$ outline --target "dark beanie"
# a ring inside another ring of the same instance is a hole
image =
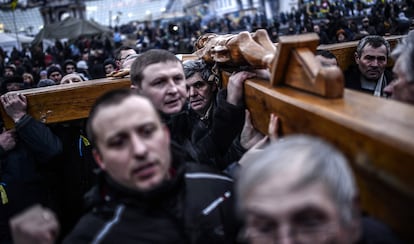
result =
[[[115,61],[111,58],[107,58],[106,60],[105,58],[104,65],[105,66],[109,64],[112,64],[115,68],[116,66]]]
[[[3,84],[18,83],[22,83],[23,85],[23,80],[22,76],[11,76],[13,77],[8,77],[4,79]]]
[[[62,76],[62,72],[61,69],[55,66],[52,66],[48,68],[47,73],[47,75],[48,79],[50,75],[54,72],[59,72]]]
[[[68,59],[64,61],[63,67],[65,68],[68,64],[73,64],[71,65],[76,66],[76,62],[75,61],[71,59]]]

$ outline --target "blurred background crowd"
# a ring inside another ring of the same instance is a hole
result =
[[[340,0],[334,1],[322,0],[324,1],[300,1],[286,11],[281,10],[269,17],[265,12],[255,8],[250,8],[220,15],[211,14],[214,10],[211,4],[203,3],[201,9],[204,14],[198,13],[152,20],[121,22],[118,15],[114,18],[113,26],[101,25],[110,30],[92,34],[79,35],[75,37],[52,39],[48,39],[38,33],[30,43],[21,44],[8,51],[0,46],[0,80],[13,74],[27,78],[23,88],[36,87],[42,78],[41,74],[47,74],[47,70],[52,66],[58,66],[65,75],[65,62],[72,61],[77,72],[84,73],[86,78],[93,79],[105,77],[105,64],[114,63],[116,58],[116,49],[122,46],[129,46],[135,49],[138,54],[152,48],[166,49],[177,54],[192,53],[194,43],[200,35],[211,32],[220,34],[235,33],[242,31],[253,32],[258,29],[266,29],[273,42],[277,42],[279,36],[315,32],[320,36],[320,44],[327,44],[358,40],[367,35],[379,35],[384,36],[406,34],[413,26],[413,1],[380,1]],[[9,11],[2,9],[1,14],[5,16]],[[3,85],[2,93],[8,91]],[[254,6],[253,0],[251,4],[246,7]],[[43,22],[51,21],[44,18]],[[55,29],[50,32],[60,32]],[[65,18],[74,18],[69,15]],[[170,6],[172,1],[167,1]]]

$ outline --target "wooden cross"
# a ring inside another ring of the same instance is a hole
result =
[[[245,82],[245,101],[251,113],[254,125],[266,134],[270,113],[274,113],[280,118],[281,124],[280,132],[284,135],[300,133],[322,137],[337,146],[348,158],[356,176],[361,198],[361,203],[364,210],[388,224],[406,241],[414,243],[414,232],[412,232],[412,221],[414,217],[414,106],[349,90],[343,88],[343,76],[339,69],[321,67],[313,55],[318,44],[318,38],[313,34],[281,37],[271,69],[271,80],[250,79]],[[110,80],[104,79],[63,86],[57,86],[19,91],[28,97],[28,112],[35,118],[47,123],[54,123],[87,117],[91,106],[97,97],[112,89],[131,86],[128,79]],[[337,54],[349,55],[355,52],[356,42],[352,45],[342,44],[335,46],[336,54],[341,67],[351,58],[343,58]],[[2,116],[8,129],[13,127],[13,123],[1,108]],[[230,73],[222,72],[223,80],[225,84]],[[183,55],[183,59],[194,58],[194,55]],[[329,50],[331,46],[322,47]]]

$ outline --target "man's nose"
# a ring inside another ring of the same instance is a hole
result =
[[[292,236],[292,230],[290,226],[286,224],[282,224],[277,230],[275,234],[276,234],[275,239],[276,239],[276,243],[285,244],[291,244],[293,243]]]
[[[167,92],[170,93],[177,93],[178,91],[177,84],[174,84],[176,83],[172,80],[171,79],[168,83],[168,85]]]
[[[195,96],[199,93],[197,93],[197,89],[196,89],[192,86],[190,86],[189,89],[189,96],[192,97],[190,96]]]
[[[147,146],[143,140],[137,135],[133,135],[131,138],[131,145],[134,156],[143,157],[146,155],[147,151]]]

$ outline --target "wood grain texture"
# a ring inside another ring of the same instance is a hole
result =
[[[109,90],[120,88],[130,88],[130,82],[129,78],[117,79],[112,80],[104,78],[105,79],[100,79],[76,83],[23,90],[9,93],[20,93],[26,96],[28,103],[28,112],[32,117],[45,123],[55,123],[84,118],[88,117],[90,108],[97,98]],[[14,123],[10,117],[5,112],[2,105],[1,107],[1,114],[6,128],[14,128]]]

